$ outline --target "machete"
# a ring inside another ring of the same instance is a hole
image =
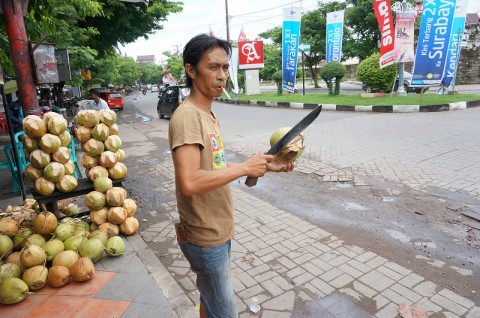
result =
[[[291,129],[276,143],[265,153],[273,156],[279,152],[292,141],[317,118],[321,111],[323,105],[319,105]],[[254,177],[247,177],[245,184],[250,187],[256,185],[258,178]]]

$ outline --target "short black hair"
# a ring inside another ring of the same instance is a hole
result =
[[[183,52],[183,65],[189,64],[196,70],[198,64],[200,60],[204,53],[209,52],[218,47],[224,49],[228,56],[230,57],[232,49],[231,45],[227,41],[214,37],[210,36],[206,34],[199,34],[191,39],[185,46]],[[192,86],[192,79],[186,73],[186,87],[191,88]]]
[[[95,94],[93,95],[99,96],[99,91],[96,89],[93,88],[89,90],[90,95],[91,94]]]

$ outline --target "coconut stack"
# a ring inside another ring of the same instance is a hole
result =
[[[139,225],[138,220],[134,217],[137,210],[137,203],[132,199],[127,197],[127,193],[125,189],[121,187],[112,187],[105,191],[96,187],[96,190],[91,192],[86,195],[85,202],[90,211],[91,227],[91,231],[99,230],[104,231],[109,238],[118,235],[121,233],[127,236],[133,235],[138,231]],[[100,180],[103,183],[102,179],[107,177],[100,177],[95,180],[94,184]]]
[[[18,303],[25,299],[30,292],[39,290],[48,284],[52,287],[59,288],[73,281],[81,282],[90,280],[95,274],[94,263],[98,262],[105,254],[112,256],[121,256],[125,250],[125,242],[121,237],[117,236],[108,237],[104,231],[99,230],[90,232],[90,225],[83,221],[78,221],[69,217],[63,219],[59,222],[53,213],[45,211],[38,213],[30,228],[20,228],[19,222],[9,216],[0,220],[0,304],[7,305]]]
[[[68,124],[66,120],[62,115],[53,112],[49,112],[44,115],[43,119],[35,115],[29,115],[23,119],[23,129],[25,133],[23,140],[23,144],[26,158],[31,164],[25,168],[25,176],[34,182],[34,190],[40,195],[47,196],[53,193],[56,189],[62,192],[69,192],[74,191],[77,185],[77,181],[74,175],[75,169],[75,165],[70,159],[71,153],[68,147],[71,141],[71,134],[66,130]]]
[[[124,163],[125,153],[121,148],[122,142],[118,135],[119,131],[119,127],[116,123],[116,113],[111,110],[103,110],[99,111],[91,110],[82,110],[76,116],[76,120],[79,126],[76,132],[76,137],[80,142],[85,153],[81,159],[81,163],[85,170],[85,174],[92,182],[99,176],[107,177],[113,180],[123,179],[127,173],[127,169]]]

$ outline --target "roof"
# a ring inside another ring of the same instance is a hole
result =
[[[479,13],[467,13],[466,18],[466,25],[479,24],[480,20],[480,18]]]
[[[140,62],[145,62],[149,61],[154,62],[155,60],[155,56],[153,55],[143,55],[141,56],[137,56],[137,60],[135,61]]]

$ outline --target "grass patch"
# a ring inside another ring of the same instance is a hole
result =
[[[293,102],[315,104],[327,104],[364,106],[373,105],[430,105],[443,104],[463,101],[480,100],[480,94],[457,94],[453,95],[423,94],[423,98],[420,94],[409,94],[403,97],[387,94],[383,97],[369,98],[364,98],[359,94],[353,94],[334,96],[330,96],[326,94],[308,94],[304,96],[300,94],[284,94],[279,96],[274,92],[264,92],[257,95],[250,95],[240,94],[237,96],[232,96],[234,99],[245,100],[268,101],[273,102]]]

